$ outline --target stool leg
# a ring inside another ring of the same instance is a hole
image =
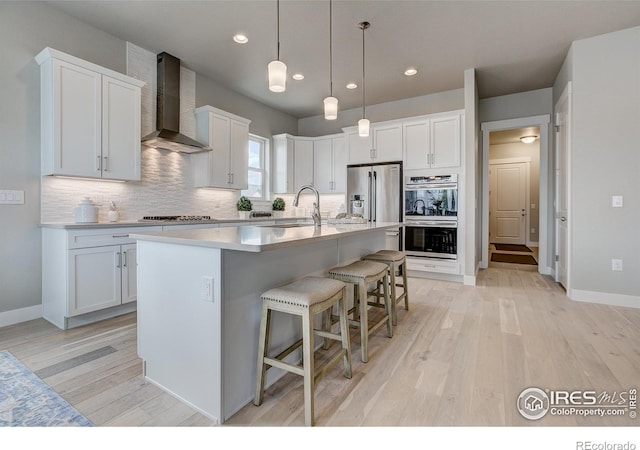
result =
[[[390,280],[391,292],[391,300],[392,298],[391,311],[392,323],[394,326],[397,325],[396,304],[396,282],[395,269],[395,265],[392,261],[389,265]]]
[[[304,388],[304,398],[305,426],[314,426],[314,367],[313,350],[314,346],[313,339],[313,319],[310,313],[302,315],[303,354]]]
[[[325,331],[330,332],[332,328],[331,319],[333,308],[333,306],[322,312],[322,330]],[[323,338],[323,349],[328,350],[330,342],[328,338]]]
[[[406,263],[406,259],[405,259],[400,266],[402,271],[403,285],[404,294],[405,310],[409,310],[409,296],[408,289],[407,276]]]
[[[361,358],[362,362],[368,362],[368,336],[369,332],[368,327],[368,316],[367,287],[363,280],[358,286],[358,295],[360,310],[360,323],[361,345]],[[383,287],[386,291],[386,287]]]
[[[264,359],[267,355],[269,346],[269,334],[270,327],[271,311],[268,307],[267,302],[263,301],[259,335],[258,356],[256,376],[256,383],[254,401],[254,405],[258,406],[263,402],[264,384],[265,376],[267,368],[264,363]]]
[[[343,294],[338,304],[340,321],[340,326],[342,341],[342,346],[345,351],[344,360],[345,378],[352,378],[351,353],[350,335],[349,331],[347,299],[346,296],[346,286],[343,290]]]
[[[387,315],[387,336],[391,338],[393,334],[392,323],[392,304],[395,304],[395,299],[391,299],[389,295],[389,277],[388,273],[385,273],[384,278],[383,286],[384,290],[384,296],[385,308]]]

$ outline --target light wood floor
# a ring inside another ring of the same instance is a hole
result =
[[[618,392],[637,386],[640,378],[640,309],[623,308],[570,301],[552,279],[532,271],[490,267],[480,273],[477,287],[441,281],[410,278],[411,310],[399,309],[398,324],[390,340],[382,327],[370,340],[370,360],[366,365],[360,361],[358,330],[353,330],[353,379],[343,378],[340,364],[316,386],[316,426],[504,426],[596,426],[639,425],[627,417],[546,417],[534,423],[521,417],[515,408],[517,396],[527,387]],[[98,426],[209,426],[212,422],[141,378],[141,362],[136,353],[136,314],[131,314],[92,325],[63,332],[41,319],[0,329],[0,350],[8,350]],[[226,423],[232,426],[303,426],[302,378],[288,374],[265,392],[265,401],[259,408],[249,403]],[[318,353],[319,360],[330,355]]]

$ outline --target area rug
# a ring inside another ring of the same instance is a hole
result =
[[[8,351],[0,351],[0,427],[19,426],[31,427],[80,426],[91,427],[93,424],[18,360]]]
[[[530,255],[509,254],[501,253],[492,253],[491,257],[491,261],[496,262],[513,263],[520,264],[537,265],[536,260]]]
[[[507,251],[526,252],[531,253],[532,251],[530,248],[524,245],[508,244],[493,244],[498,251]]]

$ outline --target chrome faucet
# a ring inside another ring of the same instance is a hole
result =
[[[303,185],[298,191],[295,195],[293,202],[293,206],[297,208],[299,201],[299,195],[303,190],[308,189],[314,192],[315,196],[315,201],[313,204],[313,211],[311,215],[314,222],[315,227],[321,227],[321,218],[319,208],[319,193],[317,189],[311,185]]]

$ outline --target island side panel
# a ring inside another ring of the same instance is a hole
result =
[[[198,410],[219,424],[222,420],[221,349],[222,345],[221,306],[221,250],[212,248],[170,244],[139,240],[138,245],[138,351],[145,364],[145,378]],[[213,277],[213,302],[205,299],[203,293],[203,277]]]
[[[385,230],[372,230],[350,236],[257,253],[224,251],[223,257],[224,265],[223,303],[224,351],[223,358],[224,416],[226,420],[251,401],[254,396],[261,303],[260,296],[264,291],[309,275],[326,276],[328,269],[355,261],[367,254],[385,248]],[[272,315],[272,332],[270,354],[275,354],[300,338],[300,318],[275,312]],[[274,367],[268,371],[265,386],[269,386],[286,373]],[[299,364],[301,357],[297,350],[287,357],[287,362]],[[321,325],[317,316],[316,326]],[[315,346],[320,344],[319,338]]]

